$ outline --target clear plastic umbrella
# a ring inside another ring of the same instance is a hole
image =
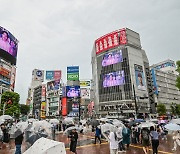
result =
[[[0,121],[5,120],[9,120],[14,119],[9,115],[3,115],[1,116],[0,117]]]
[[[165,128],[172,131],[176,131],[180,130],[180,126],[176,124],[170,123],[166,125],[165,124]]]
[[[57,119],[50,119],[49,123],[50,123],[53,124],[51,123],[55,124],[59,124],[59,120]]]
[[[152,125],[154,128],[155,124],[155,123],[148,121],[150,122],[145,122],[141,123],[138,127],[143,128],[150,128]]]
[[[68,125],[69,124],[74,124],[74,122],[73,118],[68,117],[64,119],[63,122],[63,123]]]
[[[100,126],[102,132],[113,131],[115,131],[117,129],[116,126],[115,126],[111,124],[107,123]]]
[[[169,122],[175,124],[179,124],[180,126],[180,118],[176,119],[173,119]]]
[[[76,131],[80,132],[81,129],[79,127],[73,126],[74,127],[70,127],[65,130],[63,134],[65,135],[69,135],[69,134],[72,130],[76,129]]]

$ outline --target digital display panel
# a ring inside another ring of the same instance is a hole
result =
[[[5,51],[9,54],[16,58],[17,54],[18,44],[18,40],[8,31],[4,28],[0,26],[0,49],[1,49]]]
[[[122,50],[115,50],[115,51],[104,54],[102,62],[102,65],[103,67],[106,66],[118,63],[123,61],[122,54]]]
[[[80,86],[66,86],[67,97],[80,97]]]
[[[123,69],[122,71],[112,72],[104,75],[103,80],[103,87],[109,87],[123,85],[125,84],[125,80],[124,71]]]

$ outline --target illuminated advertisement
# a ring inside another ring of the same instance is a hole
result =
[[[81,90],[81,98],[86,99],[90,99],[90,88],[83,88],[79,89]]]
[[[91,81],[89,80],[85,80],[87,81],[80,81],[80,87],[90,87],[91,85]]]
[[[136,84],[136,85],[139,90],[144,90],[142,91],[146,90],[145,81],[143,70],[143,67],[139,65],[135,64],[134,66],[135,70]]]
[[[158,86],[156,80],[155,69],[153,68],[152,67],[151,71],[153,83],[153,85],[154,92],[157,96],[159,92],[158,91]]]
[[[46,102],[42,102],[41,105],[41,118],[45,118],[46,116]]]
[[[102,62],[102,66],[106,66],[118,63],[123,61],[122,54],[122,50],[118,50],[104,54]]]
[[[0,26],[0,48],[5,51],[9,54],[13,56],[14,57],[18,56],[17,55],[18,44],[18,40],[8,31],[4,28]]]
[[[114,31],[114,32],[107,34],[103,36],[95,41],[96,53],[97,54],[98,54],[102,52],[115,47],[119,45],[119,42],[118,31]]]
[[[123,71],[112,72],[108,74],[105,74],[103,78],[103,87],[109,87],[113,86],[124,85],[125,84],[125,80],[124,71],[122,70]]]
[[[67,98],[66,97],[62,97],[61,101],[62,103],[62,107],[61,105],[62,109],[62,116],[66,116],[67,114]]]
[[[80,97],[80,86],[66,86],[67,97]]]
[[[46,71],[46,80],[57,80],[61,79],[61,70],[58,70],[54,71]]]
[[[79,79],[79,66],[70,66],[68,67],[67,68],[67,80],[74,81],[78,81]]]
[[[58,90],[60,86],[60,80],[55,80],[53,81],[47,82],[47,91],[51,91]]]
[[[0,67],[0,73],[1,75],[6,77],[9,78],[10,78],[10,74],[9,70],[6,69],[2,67]]]
[[[11,73],[10,86],[10,90],[13,91],[14,91],[15,86],[15,82],[16,72],[16,67],[12,67]]]

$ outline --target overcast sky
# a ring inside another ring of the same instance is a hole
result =
[[[27,97],[28,87],[30,87],[32,70],[35,68],[47,70],[61,69],[64,81],[66,78],[66,67],[69,65],[80,65],[80,79],[86,79],[91,78],[91,53],[93,45],[95,39],[105,34],[115,30],[127,27],[139,33],[140,35],[142,47],[146,52],[150,62],[150,64],[156,63],[169,58],[176,61],[176,60],[180,59],[180,52],[179,48],[180,40],[180,0],[123,0],[51,0],[1,0],[0,19],[0,25],[10,31],[19,41],[19,45],[17,61],[16,92],[20,93],[21,99],[21,103],[25,103]]]

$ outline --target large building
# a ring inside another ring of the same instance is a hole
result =
[[[103,116],[121,117],[122,116],[134,116],[137,110],[137,114],[150,113],[148,112],[155,113],[155,105],[153,93],[152,81],[150,72],[149,67],[149,62],[145,52],[141,47],[140,38],[139,34],[127,28],[125,28],[107,34],[95,40],[94,46],[92,52],[92,69],[93,87],[95,107],[96,112]]]
[[[18,46],[18,41],[9,31],[4,28],[0,26],[0,94],[1,94],[5,91],[14,91],[15,85],[16,67],[17,54]]]
[[[175,62],[169,59],[167,60],[166,60],[156,64],[154,64],[150,67],[151,69],[151,71],[153,82],[155,97],[155,101],[158,105],[158,103],[162,103],[166,105],[167,110],[170,111],[170,107],[172,103],[176,103],[176,104],[180,103],[180,92],[176,86],[175,86],[178,73],[176,71],[176,67]]]

